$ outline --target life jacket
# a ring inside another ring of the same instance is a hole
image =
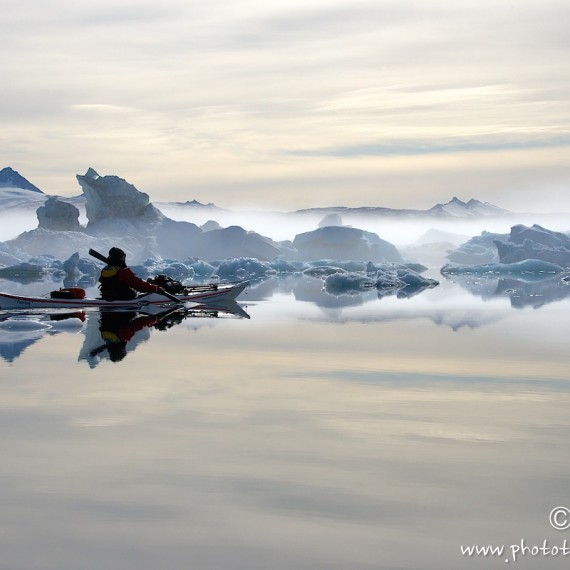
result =
[[[116,343],[123,342],[119,336],[113,331],[105,331],[101,330],[101,336],[104,341],[108,343]]]
[[[106,266],[101,272],[99,279],[101,295],[102,298],[108,300],[127,300],[135,298],[136,294],[135,290],[119,279],[119,273],[122,268],[118,266]]]

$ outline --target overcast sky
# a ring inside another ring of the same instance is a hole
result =
[[[321,205],[428,207],[457,195],[463,199],[474,197],[516,210],[521,201],[539,211],[570,208],[570,33],[570,3],[566,0],[241,0],[80,0],[0,0],[0,57],[2,73],[0,92],[0,167],[11,166],[49,194],[74,195],[81,191],[74,177],[91,166],[101,174],[117,174],[150,195],[152,201],[196,199],[226,207],[275,207],[286,210]]]

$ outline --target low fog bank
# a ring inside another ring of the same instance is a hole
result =
[[[0,212],[0,242],[4,242],[15,238],[23,232],[31,230],[37,227],[38,223],[37,217],[35,212],[19,211],[9,211],[5,212]]]
[[[5,242],[16,238],[24,232],[32,230],[38,227],[38,223],[37,208],[44,204],[48,196],[44,195],[42,200],[22,204],[10,207],[6,207],[2,198],[0,188],[0,242]],[[79,222],[85,226],[88,222],[85,212],[84,198],[61,198],[66,202],[71,203],[76,206],[79,212]]]
[[[520,224],[531,226],[537,224],[559,232],[570,232],[570,217],[566,214],[510,214],[502,217],[471,219],[412,219],[384,216],[361,216],[341,215],[342,225],[361,229],[373,233],[399,247],[414,246],[418,241],[422,242],[425,235],[432,231],[450,234],[451,243],[457,242],[452,236],[457,236],[464,241],[483,232],[508,233],[513,225]],[[263,211],[233,211],[221,209],[189,208],[173,203],[156,203],[157,208],[167,217],[173,220],[191,223],[201,227],[211,222],[217,223],[220,227],[239,226],[250,232],[254,232],[278,242],[292,240],[299,234],[315,230],[323,221],[323,214]],[[31,207],[12,208],[0,212],[0,242],[5,242],[16,238],[24,232],[38,228],[37,205]],[[84,225],[88,224],[84,205],[74,202],[80,212],[79,222]]]
[[[373,216],[340,214],[342,225],[357,228],[374,233],[397,246],[413,245],[429,231],[434,230],[466,237],[464,241],[485,231],[493,233],[508,233],[513,225],[520,224],[529,225],[538,224],[557,231],[570,231],[570,214],[544,214],[510,213],[504,216],[469,219],[419,218],[399,216],[377,215]],[[203,206],[186,206],[181,204],[160,202],[155,204],[162,213],[173,220],[189,222],[201,226],[211,221],[216,221],[222,227],[236,225],[278,241],[293,240],[297,234],[312,231],[321,225],[326,214],[322,213],[305,213],[265,211],[233,211]]]

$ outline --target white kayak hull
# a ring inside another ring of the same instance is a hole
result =
[[[155,306],[173,304],[173,301],[157,293],[146,294],[131,300],[110,301],[99,298],[67,299],[58,299],[8,294],[9,293],[0,293],[0,310],[24,309],[89,308],[129,309],[135,310],[150,306]],[[183,303],[189,302],[203,304],[216,303],[222,301],[234,301],[250,283],[245,281],[238,283],[198,285],[190,288],[189,293],[182,295],[174,295]]]

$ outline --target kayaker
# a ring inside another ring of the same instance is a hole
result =
[[[113,247],[109,250],[108,259],[108,265],[103,268],[99,278],[101,297],[106,300],[127,300],[135,298],[138,292],[149,293],[164,293],[163,289],[140,278],[126,265],[126,254],[121,248]]]

